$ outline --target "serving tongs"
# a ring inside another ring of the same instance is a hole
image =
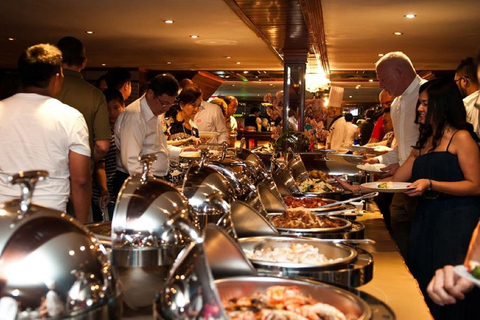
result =
[[[340,204],[342,204],[359,201],[361,200],[374,198],[374,197],[378,196],[378,192],[371,192],[358,197],[352,198],[346,200],[340,201],[335,202],[320,206],[317,208],[326,208],[330,207],[337,206]]]

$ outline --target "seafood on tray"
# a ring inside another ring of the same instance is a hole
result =
[[[320,302],[310,296],[304,294],[295,286],[272,286],[267,289],[265,293],[257,292],[249,296],[243,297],[236,297],[223,302],[223,305],[228,314],[228,318],[237,320],[242,319],[299,319],[297,320],[309,319],[347,320],[346,315],[330,304]]]

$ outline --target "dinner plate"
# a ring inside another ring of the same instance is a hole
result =
[[[458,265],[454,267],[454,270],[456,274],[469,280],[474,283],[478,286],[480,287],[480,279],[478,279],[472,276],[468,270],[464,265]]]
[[[361,146],[357,145],[351,145],[350,148],[351,151],[359,152],[364,153],[370,153],[374,151],[374,147]]]
[[[377,192],[390,193],[404,192],[410,190],[415,189],[415,187],[406,187],[412,183],[406,182],[387,182],[390,186],[386,188],[382,188],[378,186],[383,183],[381,182],[369,182],[367,183],[363,183],[361,186],[372,190]]]
[[[380,169],[383,168],[387,167],[386,166],[385,164],[363,164],[361,165],[357,165],[356,167],[361,170],[369,172],[378,173],[382,173],[384,172]]]

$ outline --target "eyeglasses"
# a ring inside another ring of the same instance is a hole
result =
[[[163,101],[158,97],[160,96],[156,96],[156,98],[160,103],[162,107],[169,107],[173,105],[175,103],[173,102]]]

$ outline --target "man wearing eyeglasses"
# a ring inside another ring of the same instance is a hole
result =
[[[118,118],[115,125],[115,141],[117,148],[117,171],[114,186],[116,192],[120,189],[125,179],[130,175],[142,172],[142,166],[138,159],[140,155],[155,153],[157,157],[151,168],[151,173],[155,176],[161,177],[166,175],[168,171],[170,159],[178,159],[181,148],[167,145],[167,140],[164,133],[163,120],[162,115],[174,104],[179,89],[179,85],[176,79],[170,74],[162,74],[155,77],[148,85],[146,93],[141,97],[126,107],[125,111]]]
[[[480,137],[479,113],[479,109],[474,105],[477,100],[480,92],[479,88],[480,88],[478,81],[477,74],[477,67],[473,58],[469,57],[463,60],[462,60],[456,70],[454,78],[457,85],[464,99],[463,100],[466,109],[467,117],[467,121],[473,125],[475,133]]]

